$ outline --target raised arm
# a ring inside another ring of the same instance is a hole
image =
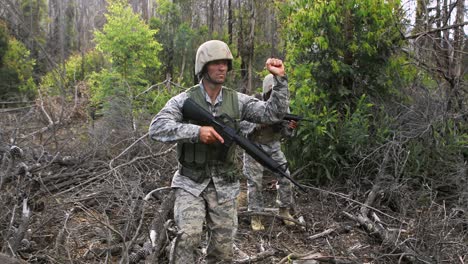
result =
[[[271,96],[267,101],[262,101],[250,96],[243,94],[239,94],[240,102],[240,107],[242,115],[242,119],[256,123],[274,123],[280,121],[287,112],[289,104],[288,84],[283,62],[279,59],[271,58],[266,61],[266,67],[274,76],[274,83]]]

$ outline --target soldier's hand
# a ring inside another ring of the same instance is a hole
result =
[[[219,135],[213,127],[209,126],[202,126],[200,129],[199,134],[199,138],[200,142],[207,144],[211,144],[216,142],[217,141],[221,142],[219,143],[224,143],[224,139]]]
[[[294,120],[290,120],[288,124],[288,127],[291,129],[296,129],[298,125],[298,122]]]
[[[266,64],[265,66],[270,73],[277,76],[285,76],[285,69],[282,60],[274,58],[269,58],[268,60],[267,58]]]

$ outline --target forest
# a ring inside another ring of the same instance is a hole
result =
[[[266,59],[273,57],[284,61],[288,79],[291,112],[306,119],[299,124],[293,137],[281,141],[292,178],[305,187],[307,191],[295,190],[294,227],[283,225],[274,202],[276,194],[275,175],[267,172],[263,180],[267,209],[259,214],[268,227],[264,231],[252,232],[248,220],[254,213],[246,209],[246,180],[241,177],[241,193],[238,199],[238,227],[235,244],[235,263],[385,263],[468,263],[468,147],[467,2],[463,0],[167,0],[0,0],[0,263],[168,263],[170,242],[177,234],[172,212],[174,199],[170,184],[177,167],[176,146],[153,141],[148,136],[149,123],[169,99],[198,83],[194,73],[196,49],[207,40],[221,40],[228,44],[234,58],[225,86],[249,95],[261,94]],[[242,167],[242,149],[237,148],[238,167]],[[206,263],[202,247],[198,263]]]

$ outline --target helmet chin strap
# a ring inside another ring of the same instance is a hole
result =
[[[202,74],[202,79],[204,79],[209,82],[216,85],[220,85],[224,84],[224,80],[223,82],[219,82],[212,79],[206,71]]]

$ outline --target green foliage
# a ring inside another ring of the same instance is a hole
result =
[[[101,103],[106,101],[109,97],[118,96],[124,96],[132,99],[146,88],[151,78],[147,74],[156,72],[160,65],[158,57],[158,53],[161,49],[161,45],[153,39],[157,31],[150,29],[138,15],[133,13],[132,9],[123,1],[111,1],[108,7],[107,22],[104,26],[102,31],[95,31],[95,37],[97,45],[97,49],[103,53],[105,57],[110,63],[110,68],[97,73],[92,76],[93,90],[92,98],[95,103]]]
[[[338,175],[342,175],[350,168],[351,164],[358,162],[364,155],[369,147],[377,140],[383,140],[383,134],[385,137],[385,126],[378,126],[375,122],[375,117],[372,113],[373,105],[369,102],[367,97],[363,95],[359,100],[356,107],[352,112],[348,106],[344,111],[343,116],[335,109],[330,109],[324,106],[313,111],[300,112],[293,109],[293,112],[304,115],[309,119],[316,120],[313,122],[302,122],[295,137],[291,138],[285,146],[285,150],[288,157],[294,157],[289,160],[292,167],[296,168],[304,166],[307,166],[306,172],[313,177],[308,178],[316,183],[323,183],[330,180],[335,180]],[[315,99],[317,104],[320,97],[296,96],[294,100],[295,105],[301,105],[308,103]]]
[[[75,85],[81,81],[87,81],[92,73],[98,72],[103,68],[107,66],[102,54],[95,50],[94,50],[84,54],[77,54],[70,56],[63,66],[62,65],[43,76],[40,83],[40,88],[49,95],[54,96],[61,95],[70,100],[75,94]]]
[[[424,184],[437,192],[438,199],[442,199],[458,203],[458,198],[460,193],[465,191],[466,171],[464,171],[468,154],[467,144],[468,142],[468,126],[464,123],[455,122],[452,118],[447,120],[438,120],[431,123],[431,129],[426,130],[425,133],[411,140],[404,146],[407,154],[407,158],[406,165],[403,173],[414,181],[418,185]]]
[[[338,103],[342,99],[351,97],[358,98],[363,94],[373,95],[377,94],[381,96],[391,91],[392,87],[388,85],[385,70],[394,49],[402,44],[400,32],[395,26],[395,18],[399,16],[396,11],[399,6],[399,1],[372,1],[368,0],[336,1],[329,0],[310,3],[306,1],[294,1],[290,11],[290,21],[287,27],[286,36],[288,40],[289,59],[296,64],[306,63],[311,66],[310,70],[313,74],[319,87],[326,90],[333,102]]]
[[[2,81],[0,85],[4,99],[9,99],[9,97],[18,97],[18,99],[29,99],[33,98],[35,94],[36,86],[33,80],[33,71],[36,61],[30,58],[30,51],[26,48],[24,44],[13,38],[9,38],[7,48],[3,56],[0,70],[0,74]]]
[[[399,1],[378,1],[362,0],[340,1],[329,0],[325,1],[302,1],[298,0],[284,5],[282,16],[289,18],[284,33],[288,47],[288,70],[292,95],[291,108],[296,112],[315,120],[315,124],[301,124],[297,137],[293,138],[286,149],[292,165],[296,168],[306,166],[305,175],[317,182],[321,182],[351,175],[353,167],[363,158],[370,149],[382,143],[389,134],[389,123],[381,122],[389,119],[383,108],[376,107],[370,102],[396,96],[399,87],[414,78],[414,71],[404,72],[405,57],[396,56],[394,51],[403,44],[400,33],[395,25],[398,15]]]
[[[111,3],[108,8],[109,13],[106,14],[107,22],[104,26],[102,31],[95,31],[95,37],[98,50],[103,52],[106,57],[112,63],[112,68],[121,74],[125,78],[142,77],[145,68],[158,68],[160,63],[157,56],[161,47],[159,43],[153,40],[153,36],[156,34],[157,30],[151,30],[138,15],[134,13],[130,7],[121,3]]]

